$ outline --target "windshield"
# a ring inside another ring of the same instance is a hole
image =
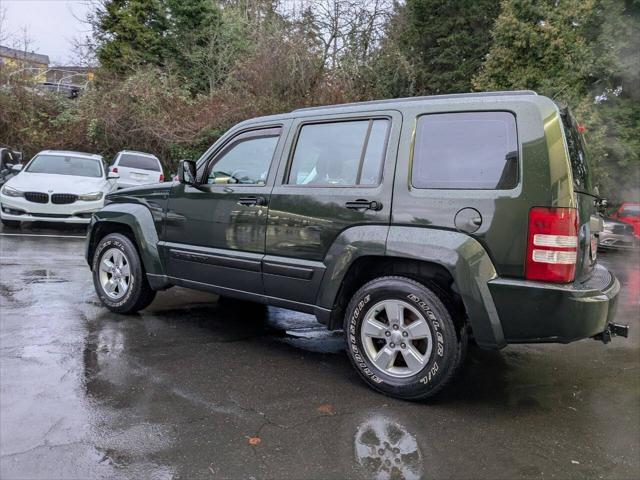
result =
[[[640,216],[640,205],[625,205],[621,210],[619,214],[620,216],[625,217],[636,217]]]
[[[53,174],[77,176],[99,178],[103,176],[100,161],[96,159],[70,156],[56,155],[37,155],[31,162],[25,171],[32,173],[38,173]]]

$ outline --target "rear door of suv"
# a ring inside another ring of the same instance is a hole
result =
[[[285,151],[289,154],[282,159],[275,185],[271,195],[266,242],[266,256],[263,262],[263,278],[266,295],[313,305],[325,269],[324,260],[328,251],[340,234],[351,227],[361,225],[389,225],[390,218],[394,168],[402,116],[397,110],[385,110],[348,114],[318,115],[295,118]]]

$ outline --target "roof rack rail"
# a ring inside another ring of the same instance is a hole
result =
[[[384,104],[402,102],[412,102],[453,98],[462,98],[469,97],[474,98],[478,97],[495,96],[533,95],[538,95],[534,90],[516,90],[513,91],[479,92],[469,93],[449,94],[411,97],[406,97],[390,99],[375,100],[359,102],[353,102],[340,104],[322,105],[310,107],[306,107],[293,110],[292,113],[295,112],[324,109],[337,108],[351,106],[384,105]]]

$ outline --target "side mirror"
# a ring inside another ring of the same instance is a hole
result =
[[[110,171],[111,172],[108,172],[107,177],[108,181],[110,179],[116,179],[120,178],[120,175],[118,173]]]
[[[178,179],[180,183],[193,186],[197,186],[196,173],[196,163],[191,160],[180,160],[178,168]]]
[[[21,171],[23,167],[23,165],[19,163],[18,164],[10,165],[10,170],[15,173],[17,173]]]

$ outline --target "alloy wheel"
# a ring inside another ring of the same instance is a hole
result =
[[[99,266],[99,274],[100,284],[105,294],[110,298],[114,300],[120,300],[127,292],[131,282],[131,274],[129,261],[125,254],[120,250],[116,248],[110,248],[104,252],[101,258]]]
[[[360,332],[361,340],[366,354],[370,361],[381,371],[390,376],[400,378],[412,376],[420,372],[429,361],[433,347],[432,334],[426,318],[414,307],[405,301],[394,299],[388,299],[380,302],[371,307],[364,317]]]

